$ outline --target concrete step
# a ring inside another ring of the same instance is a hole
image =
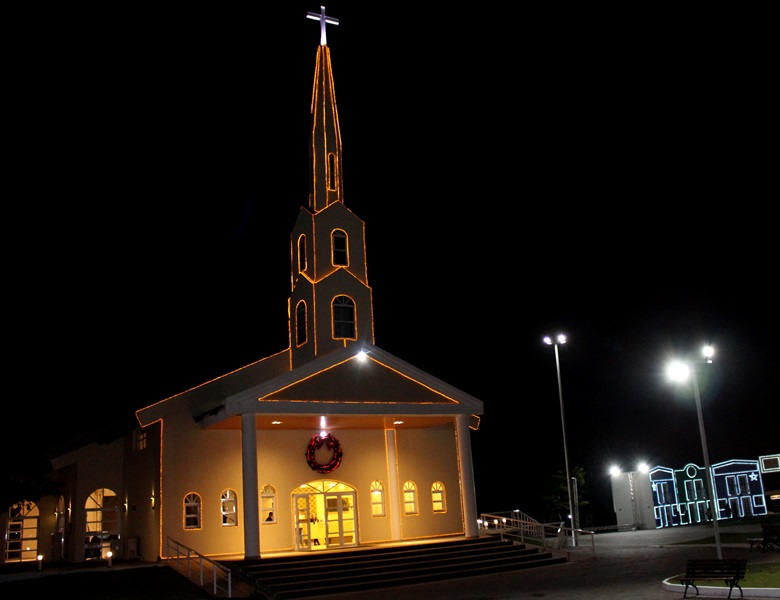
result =
[[[539,567],[566,562],[566,558],[535,548],[489,536],[480,538],[419,544],[360,549],[274,558],[265,558],[254,561],[237,561],[230,565],[239,578],[255,584],[260,595],[278,600],[297,599],[344,592],[368,590]]]

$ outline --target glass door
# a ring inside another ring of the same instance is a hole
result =
[[[311,528],[311,515],[316,513],[316,494],[295,494],[293,497],[295,509],[295,540],[296,550],[310,550],[312,545]]]
[[[356,512],[356,492],[354,488],[345,483],[332,480],[320,480],[309,482],[298,487],[292,493],[294,520],[295,550],[311,551],[324,550],[329,548],[358,545],[358,522]]]
[[[325,519],[327,543],[327,547],[348,546],[357,545],[355,503],[355,492],[350,492],[325,493]]]

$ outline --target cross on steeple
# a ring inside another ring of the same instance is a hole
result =
[[[307,12],[307,18],[318,20],[320,21],[321,31],[321,38],[320,43],[322,46],[327,45],[326,32],[326,24],[338,25],[339,21],[338,19],[326,16],[325,6],[321,6],[321,13]]]

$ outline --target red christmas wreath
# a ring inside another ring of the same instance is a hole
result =
[[[311,469],[320,473],[329,473],[335,470],[339,466],[343,456],[343,452],[337,439],[328,433],[323,436],[317,434],[311,438],[306,451],[306,458]],[[333,452],[333,456],[329,462],[325,464],[318,463],[315,454],[317,450],[322,448],[323,445]]]

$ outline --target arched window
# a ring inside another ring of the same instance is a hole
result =
[[[301,235],[298,239],[298,272],[302,273],[306,270],[307,266],[306,241],[306,235]]]
[[[347,296],[337,296],[333,301],[332,306],[333,328],[333,335],[334,339],[356,339],[355,312],[355,306],[353,301]]]
[[[372,516],[379,517],[386,516],[385,499],[383,484],[377,480],[371,483],[370,496]]]
[[[277,523],[276,495],[276,491],[274,487],[270,485],[265,485],[261,491],[261,517],[264,523]]]
[[[335,266],[348,266],[348,252],[347,235],[345,231],[338,229],[333,231],[332,236],[332,264]]]
[[[433,513],[442,513],[446,512],[446,501],[445,488],[442,483],[437,481],[432,484],[431,490]]]
[[[296,311],[296,343],[298,347],[307,342],[307,316],[306,303],[302,300],[297,304]]]
[[[237,496],[235,491],[231,489],[227,489],[222,492],[221,501],[222,526],[229,527],[237,526]]]
[[[184,530],[201,529],[201,498],[199,494],[195,493],[189,493],[184,498],[183,504],[184,514]]]
[[[409,481],[404,483],[403,493],[404,501],[404,511],[406,515],[415,515],[419,514],[417,496],[417,492],[416,483]]]

